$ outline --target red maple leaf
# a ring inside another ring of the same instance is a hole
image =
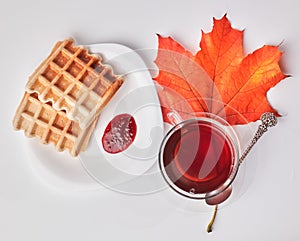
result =
[[[264,112],[271,112],[279,116],[278,112],[271,107],[266,97],[267,91],[287,76],[283,74],[278,63],[282,55],[277,46],[268,46],[266,45],[246,56],[243,53],[243,32],[232,28],[226,16],[218,20],[214,19],[214,25],[213,30],[209,33],[202,32],[202,38],[200,44],[200,49],[195,56],[170,37],[164,38],[158,35],[159,43],[159,47],[157,57],[155,62],[159,69],[159,75],[154,79],[162,88],[158,88],[158,92],[165,121],[169,122],[168,117],[166,115],[171,109],[177,111],[184,119],[189,117],[191,113],[208,112],[221,116],[228,121],[231,125],[242,124],[258,120]]]

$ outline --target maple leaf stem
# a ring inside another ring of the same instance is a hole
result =
[[[215,205],[214,212],[211,220],[207,227],[207,231],[208,233],[212,232],[212,227],[214,223],[217,213],[218,207],[218,205]]]

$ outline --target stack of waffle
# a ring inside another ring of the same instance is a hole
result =
[[[26,85],[26,90],[23,98],[16,112],[13,123],[15,129],[24,130],[26,137],[38,137],[43,144],[53,143],[57,151],[62,151],[68,149],[72,156],[77,156],[80,152],[85,150],[98,119],[99,114],[123,83],[123,79],[113,74],[112,70],[108,65],[103,65],[100,56],[89,54],[87,50],[79,46],[74,46],[73,40],[68,39],[57,43],[48,57],[40,65],[30,77]]]

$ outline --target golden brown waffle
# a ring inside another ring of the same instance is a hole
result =
[[[38,97],[43,103],[51,101],[55,110],[65,110],[68,117],[72,120],[77,120],[82,128],[86,128],[91,122],[101,111],[122,84],[123,80],[119,77],[114,75],[110,67],[102,64],[99,56],[89,54],[87,50],[79,46],[74,46],[72,38],[67,40],[58,42],[53,49],[50,55],[41,64],[30,77],[26,87],[27,92],[31,93],[38,92]]]
[[[39,100],[37,94],[25,92],[24,96],[16,112],[13,123],[15,129],[20,130],[24,130],[26,137],[39,137],[41,141],[45,144],[53,143],[57,151],[62,151],[68,149],[72,156],[77,156],[79,152],[85,150],[93,130],[96,124],[96,119],[87,129],[81,129],[77,121],[70,120],[66,115],[65,111],[58,111],[53,108],[50,102],[44,103]]]

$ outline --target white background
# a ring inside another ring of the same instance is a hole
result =
[[[127,240],[134,241],[229,240],[233,241],[248,240],[280,240],[293,241],[300,240],[299,222],[300,176],[299,148],[300,120],[299,102],[300,80],[300,53],[299,0],[273,1],[252,0],[248,1],[170,1],[158,0],[140,1],[136,0],[116,1],[89,0],[83,1],[12,1],[2,2],[0,12],[1,93],[0,144],[1,156],[0,179],[0,240],[11,241],[25,240],[32,241],[62,241]],[[135,49],[158,47],[156,33],[172,36],[193,52],[197,51],[202,29],[206,32],[211,30],[213,17],[220,18],[226,13],[234,28],[245,29],[245,53],[251,52],[265,44],[279,45],[283,40],[281,48],[285,53],[283,60],[284,72],[293,76],[283,81],[269,92],[269,99],[273,106],[285,116],[279,120],[279,125],[270,131],[259,143],[249,155],[247,162],[256,164],[247,166],[247,171],[253,174],[246,189],[238,199],[231,203],[220,207],[213,233],[207,235],[205,228],[211,216],[211,212],[202,212],[189,208],[189,201],[176,205],[177,194],[167,190],[150,195],[140,196],[123,195],[106,189],[77,191],[55,189],[45,183],[34,171],[34,167],[28,152],[28,139],[20,132],[14,132],[11,124],[14,113],[22,95],[27,78],[38,64],[45,58],[56,41],[72,36],[81,44],[103,43],[108,42],[120,43]]]

